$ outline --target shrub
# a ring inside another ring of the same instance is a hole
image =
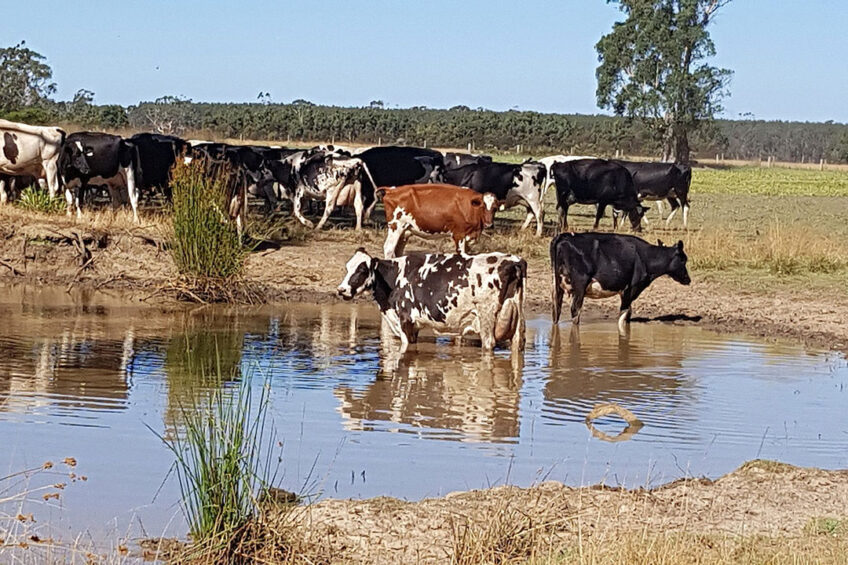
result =
[[[246,252],[242,246],[235,224],[229,220],[224,175],[210,176],[206,174],[201,163],[195,161],[188,165],[178,162],[173,171],[173,239],[171,243],[171,252],[178,269],[182,274],[201,279],[226,280],[240,275],[243,269]]]

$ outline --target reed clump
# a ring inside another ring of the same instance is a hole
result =
[[[222,283],[242,275],[247,252],[243,247],[234,222],[230,221],[226,193],[226,173],[213,175],[207,174],[201,162],[195,161],[189,164],[179,162],[174,166],[172,179],[173,201],[171,254],[180,273],[197,281],[217,281]]]
[[[65,203],[60,197],[51,197],[49,193],[33,185],[26,188],[22,191],[16,204],[21,208],[28,211],[49,214],[59,214],[64,212],[65,208]]]

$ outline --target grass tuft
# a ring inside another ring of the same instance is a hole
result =
[[[20,197],[17,202],[17,206],[29,211],[50,214],[59,214],[64,212],[65,208],[65,203],[61,198],[55,197],[51,197],[48,192],[40,189],[33,185],[26,188],[22,191]]]
[[[226,198],[225,179],[220,176],[208,176],[200,162],[193,162],[188,165],[178,162],[173,171],[173,238],[171,244],[171,253],[180,273],[199,280],[227,281],[242,274],[247,251],[242,246],[234,223],[229,220]]]

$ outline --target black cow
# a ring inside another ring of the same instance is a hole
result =
[[[394,146],[377,146],[353,154],[365,163],[377,187],[373,187],[371,182],[367,180],[363,181],[362,191],[363,203],[365,210],[365,217],[369,218],[376,202],[375,193],[376,188],[436,182],[441,182],[444,169],[444,163],[442,154],[434,150],[416,147]]]
[[[140,191],[161,190],[167,199],[171,201],[171,170],[177,159],[185,153],[188,147],[187,142],[175,136],[151,133],[140,133],[131,137],[129,141],[138,149],[138,165],[136,173],[136,185]]]
[[[637,193],[637,197],[641,200],[656,201],[659,212],[662,217],[662,200],[666,199],[671,207],[671,211],[665,223],[670,223],[678,208],[682,208],[683,226],[687,227],[688,223],[689,201],[688,196],[691,183],[692,173],[691,168],[685,165],[678,165],[673,163],[637,162],[614,160],[614,162],[624,167],[631,173]]]
[[[509,208],[523,203],[528,211],[522,229],[526,228],[534,216],[536,220],[536,235],[541,236],[544,217],[544,210],[541,200],[541,194],[547,169],[541,163],[530,161],[520,164],[481,161],[456,168],[447,168],[444,174],[446,183],[469,188],[479,193],[493,193],[503,204],[503,208]]]
[[[602,233],[562,233],[553,238],[550,249],[553,278],[553,306],[552,315],[554,323],[559,322],[564,291],[572,296],[571,313],[573,323],[578,325],[584,297],[595,299],[610,297],[617,294],[621,296],[619,327],[622,331],[629,320],[633,301],[658,277],[668,275],[674,280],[684,285],[690,284],[691,280],[686,267],[687,257],[683,250],[683,242],[679,241],[675,246],[652,245],[636,236]]]
[[[76,207],[76,215],[80,217],[85,191],[89,184],[103,183],[111,186],[117,182],[127,187],[134,220],[138,223],[138,191],[135,180],[135,172],[138,161],[138,150],[132,142],[115,135],[96,132],[76,132],[67,136],[59,158],[59,172],[65,187],[68,216]]]
[[[482,163],[486,162],[490,163],[493,161],[491,156],[465,153],[446,152],[444,155],[444,164],[446,168],[458,168],[466,165]]]
[[[551,168],[556,187],[557,205],[560,215],[561,231],[567,231],[568,227],[567,216],[570,205],[577,204],[597,204],[594,229],[598,228],[599,223],[608,205],[627,213],[634,231],[641,232],[641,219],[647,209],[640,205],[631,176],[627,169],[615,163],[601,159],[582,159],[555,163]],[[617,215],[613,214],[613,228],[617,225]]]

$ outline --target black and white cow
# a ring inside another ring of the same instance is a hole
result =
[[[608,205],[627,213],[634,231],[641,232],[641,219],[647,209],[640,205],[630,173],[621,165],[602,159],[583,159],[556,163],[552,169],[556,187],[557,205],[560,215],[561,231],[568,231],[567,215],[569,207],[574,204],[597,204],[594,229],[598,228],[599,223]],[[617,215],[613,214],[613,228],[617,223]]]
[[[444,155],[444,164],[446,168],[455,169],[466,165],[487,162],[491,163],[493,161],[492,156],[466,153],[446,152]]]
[[[405,351],[410,343],[416,343],[421,328],[429,328],[439,334],[462,336],[471,333],[479,335],[484,350],[492,350],[497,343],[510,341],[513,353],[523,350],[525,340],[524,299],[527,264],[521,257],[499,253],[472,255],[452,255],[415,253],[392,259],[381,259],[371,256],[360,247],[346,264],[346,274],[338,289],[338,294],[348,301],[361,292],[371,291],[384,320],[401,342],[401,352]]]
[[[58,168],[58,160],[66,135],[62,129],[53,127],[32,126],[0,119],[0,173],[13,177],[33,177],[37,179],[45,178],[50,196],[54,197],[58,194],[60,183]],[[4,202],[5,188],[0,187],[0,203]]]
[[[84,200],[84,193],[89,184],[110,184],[111,179],[119,178],[125,180],[134,219],[138,223],[138,190],[135,180],[135,171],[138,160],[138,154],[135,145],[119,136],[96,132],[76,132],[67,136],[59,160],[59,170],[64,184],[67,204],[67,214],[70,215],[75,206],[77,217],[81,217],[81,207]]]
[[[272,168],[275,180],[284,188],[283,195],[293,200],[293,214],[302,224],[313,228],[313,223],[302,215],[302,198],[307,198],[324,201],[325,205],[322,217],[315,229],[321,229],[336,206],[354,206],[357,231],[361,230],[364,216],[365,206],[363,195],[363,185],[368,182],[374,187],[374,181],[365,162],[359,158],[319,149],[313,149],[295,153],[285,158],[280,166]]]
[[[618,324],[622,332],[629,321],[632,303],[656,278],[665,275],[684,285],[690,284],[691,280],[686,267],[687,260],[682,241],[671,247],[651,244],[635,236],[603,233],[562,233],[552,239],[550,250],[553,278],[553,304],[552,317],[555,324],[559,322],[564,292],[572,297],[571,316],[574,324],[579,324],[580,314],[585,297],[597,299],[620,295],[621,303]]]
[[[672,163],[648,162],[635,162],[614,160],[614,162],[626,168],[631,174],[639,200],[656,201],[658,210],[662,218],[662,200],[666,199],[671,207],[671,211],[666,221],[667,226],[678,209],[682,208],[683,227],[688,227],[689,201],[688,197],[692,176],[691,168],[685,165],[679,165]]]
[[[543,202],[551,185],[555,183],[552,172],[552,168],[555,163],[566,162],[584,159],[596,159],[596,157],[590,156],[585,156],[565,155],[559,154],[538,159],[539,162],[545,165],[547,172],[542,191],[542,198]]]
[[[536,235],[541,237],[544,218],[544,208],[542,204],[542,186],[547,171],[541,163],[530,161],[520,164],[513,164],[481,161],[456,168],[446,169],[444,175],[445,181],[450,184],[470,188],[479,193],[493,193],[502,204],[502,210],[522,203],[527,209],[527,215],[521,229],[525,229],[535,216],[536,222]]]

